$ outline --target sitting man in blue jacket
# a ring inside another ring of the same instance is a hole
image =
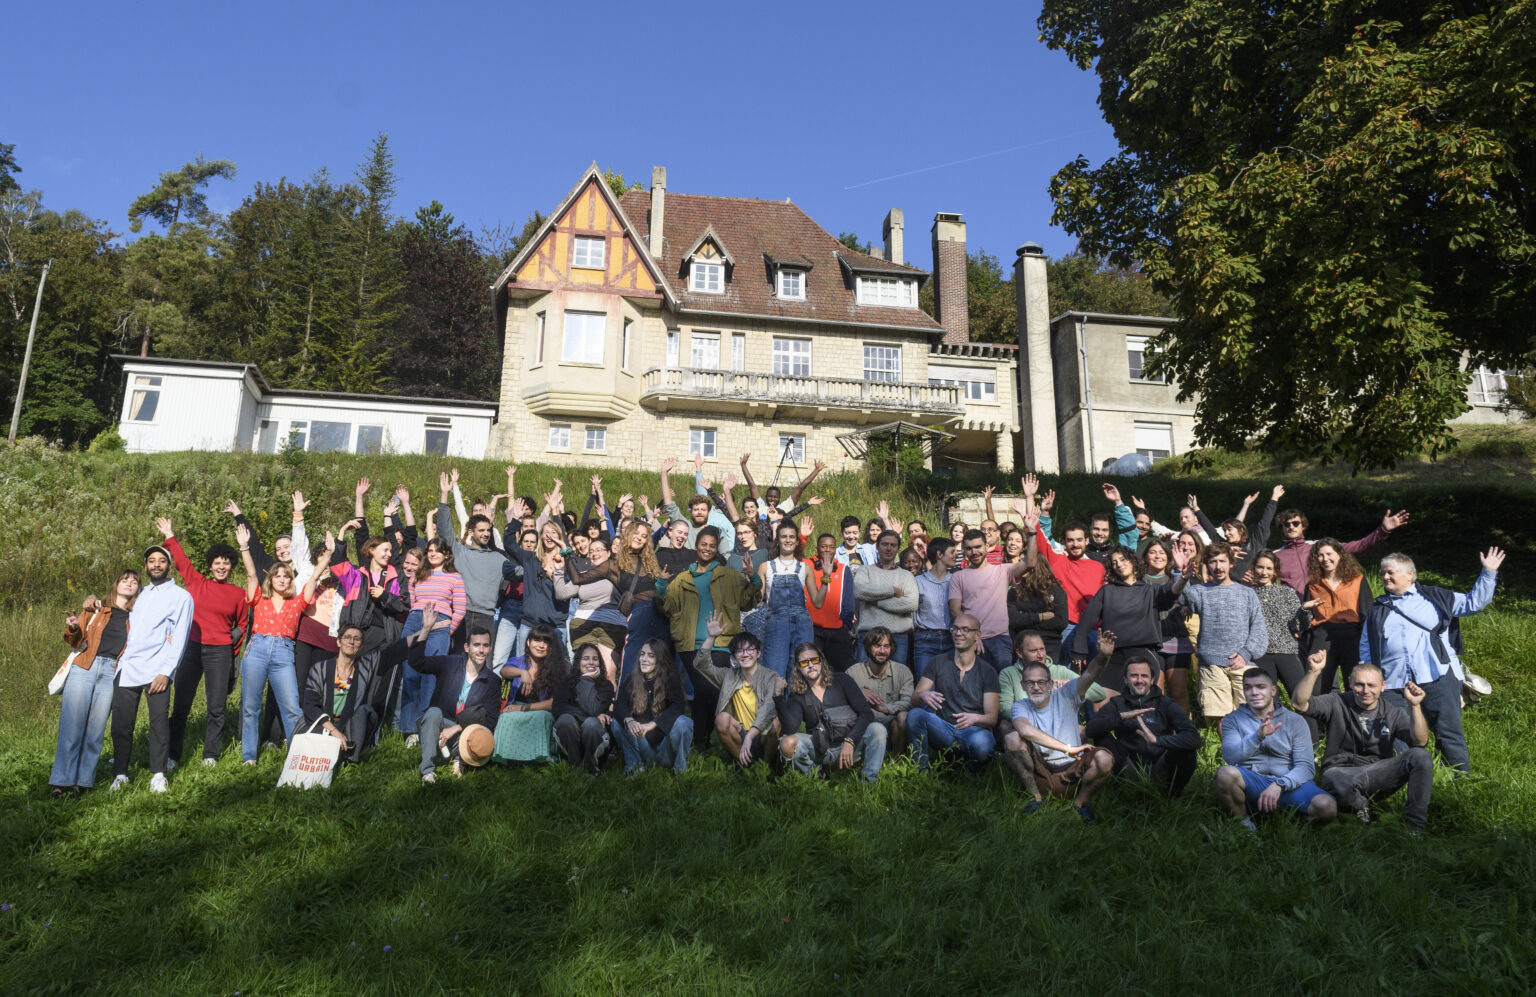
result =
[[[1251,815],[1255,812],[1267,814],[1280,810],[1296,812],[1319,824],[1331,822],[1337,815],[1336,800],[1314,782],[1315,762],[1310,732],[1303,717],[1277,704],[1275,680],[1260,668],[1250,668],[1242,675],[1244,703],[1221,720],[1222,767],[1216,772],[1215,787],[1219,802],[1250,831],[1256,830]]]
[[[426,656],[421,642],[413,646],[409,664],[419,673],[437,675],[437,683],[431,702],[422,715],[418,724],[421,752],[420,772],[423,785],[436,783],[436,766],[439,756],[453,759],[453,774],[461,776],[463,763],[459,755],[459,738],[465,728],[476,724],[493,730],[499,713],[501,694],[501,676],[489,665],[493,644],[490,628],[482,624],[471,624],[462,654]],[[429,607],[423,610],[423,632],[429,632],[437,614]]]

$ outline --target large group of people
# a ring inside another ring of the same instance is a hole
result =
[[[306,496],[293,493],[291,530],[267,545],[233,501],[233,545],[215,542],[196,563],[164,517],[139,569],[121,572],[105,602],[92,595],[64,624],[74,655],[64,686],[55,763],[49,780],[56,796],[90,789],[111,718],[114,791],[126,785],[140,700],[147,700],[150,791],[163,793],[185,754],[188,720],[200,685],[207,705],[201,764],[220,763],[233,688],[237,687],[241,762],[255,766],[262,748],[308,732],[337,739],[342,763],[359,764],[384,735],[419,750],[422,784],[496,763],[564,762],[596,776],[614,759],[628,775],[650,766],[684,772],[692,755],[718,744],[730,765],[878,780],[885,759],[907,751],[921,770],[943,755],[975,772],[999,757],[1035,812],[1060,796],[1092,823],[1094,796],[1115,778],[1145,782],[1178,796],[1193,779],[1206,729],[1221,742],[1213,793],[1222,808],[1251,829],[1254,816],[1287,810],[1323,822],[1344,811],[1367,821],[1384,797],[1406,786],[1405,825],[1421,834],[1427,819],[1435,753],[1456,773],[1471,770],[1462,724],[1461,618],[1490,604],[1504,553],[1489,547],[1470,593],[1419,584],[1412,559],[1394,552],[1380,560],[1383,594],[1374,594],[1357,557],[1409,522],[1409,513],[1388,511],[1377,530],[1357,541],[1307,540],[1304,513],[1278,507],[1285,488],[1276,486],[1252,530],[1245,521],[1258,493],[1218,527],[1191,494],[1171,529],[1141,501],[1103,484],[1105,507],[1053,530],[1054,493],[1026,474],[1009,523],[998,519],[989,487],[981,524],[938,531],[894,518],[883,502],[867,522],[851,515],[819,535],[810,516],[818,462],[789,495],[756,486],[746,457],[717,484],[695,459],[694,492],[680,505],[672,491],[673,460],[662,462],[660,502],[626,494],[610,505],[595,475],[579,515],[567,509],[561,481],[539,502],[515,492],[515,467],[506,468],[506,491],[467,509],[456,469],[440,476],[437,510],[419,525],[404,486],[387,497],[377,533],[368,526],[368,478],[355,483],[353,519],[312,538],[305,527]],[[1267,546],[1276,523],[1284,542]]]

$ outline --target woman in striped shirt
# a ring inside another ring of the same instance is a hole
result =
[[[241,523],[237,526],[236,535],[246,575],[245,594],[247,606],[254,608],[253,636],[247,643],[241,664],[242,759],[246,765],[255,765],[259,748],[259,720],[263,694],[269,683],[277,700],[285,736],[291,738],[302,716],[294,664],[294,644],[302,613],[313,602],[319,573],[313,571],[301,591],[294,591],[294,569],[289,562],[277,562],[268,569],[265,579],[258,584],[258,573],[250,550],[251,530]],[[333,551],[335,540],[328,532],[326,539],[326,553]]]
[[[406,638],[422,629],[423,610],[430,607],[436,615],[425,643],[425,656],[441,656],[451,652],[451,636],[465,616],[467,608],[466,592],[462,577],[455,569],[451,542],[441,537],[435,537],[427,543],[424,559],[411,580],[410,610],[401,635]],[[436,683],[436,675],[419,673],[407,661],[404,665],[400,701],[399,730],[405,735],[407,747],[416,747],[419,716],[431,705]]]

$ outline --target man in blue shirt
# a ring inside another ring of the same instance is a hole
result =
[[[1482,570],[1470,593],[1461,593],[1417,583],[1415,563],[1405,554],[1391,553],[1380,561],[1385,594],[1377,598],[1368,612],[1360,643],[1360,661],[1377,664],[1384,674],[1386,701],[1404,710],[1410,706],[1402,691],[1411,680],[1424,690],[1422,711],[1435,738],[1435,749],[1447,764],[1462,774],[1470,771],[1470,758],[1461,722],[1461,686],[1466,674],[1458,654],[1462,649],[1458,618],[1479,612],[1491,602],[1505,553],[1495,546],[1480,555]]]
[[[1221,719],[1221,752],[1224,765],[1216,772],[1215,787],[1219,802],[1249,830],[1255,830],[1251,814],[1290,810],[1320,824],[1332,821],[1337,813],[1336,800],[1313,781],[1315,761],[1310,732],[1303,717],[1277,704],[1275,680],[1260,668],[1248,668],[1242,677],[1244,704]]]

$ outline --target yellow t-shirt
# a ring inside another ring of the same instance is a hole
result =
[[[745,728],[751,727],[755,721],[758,702],[756,691],[749,685],[744,685],[733,694],[730,703],[731,711],[735,719]]]

